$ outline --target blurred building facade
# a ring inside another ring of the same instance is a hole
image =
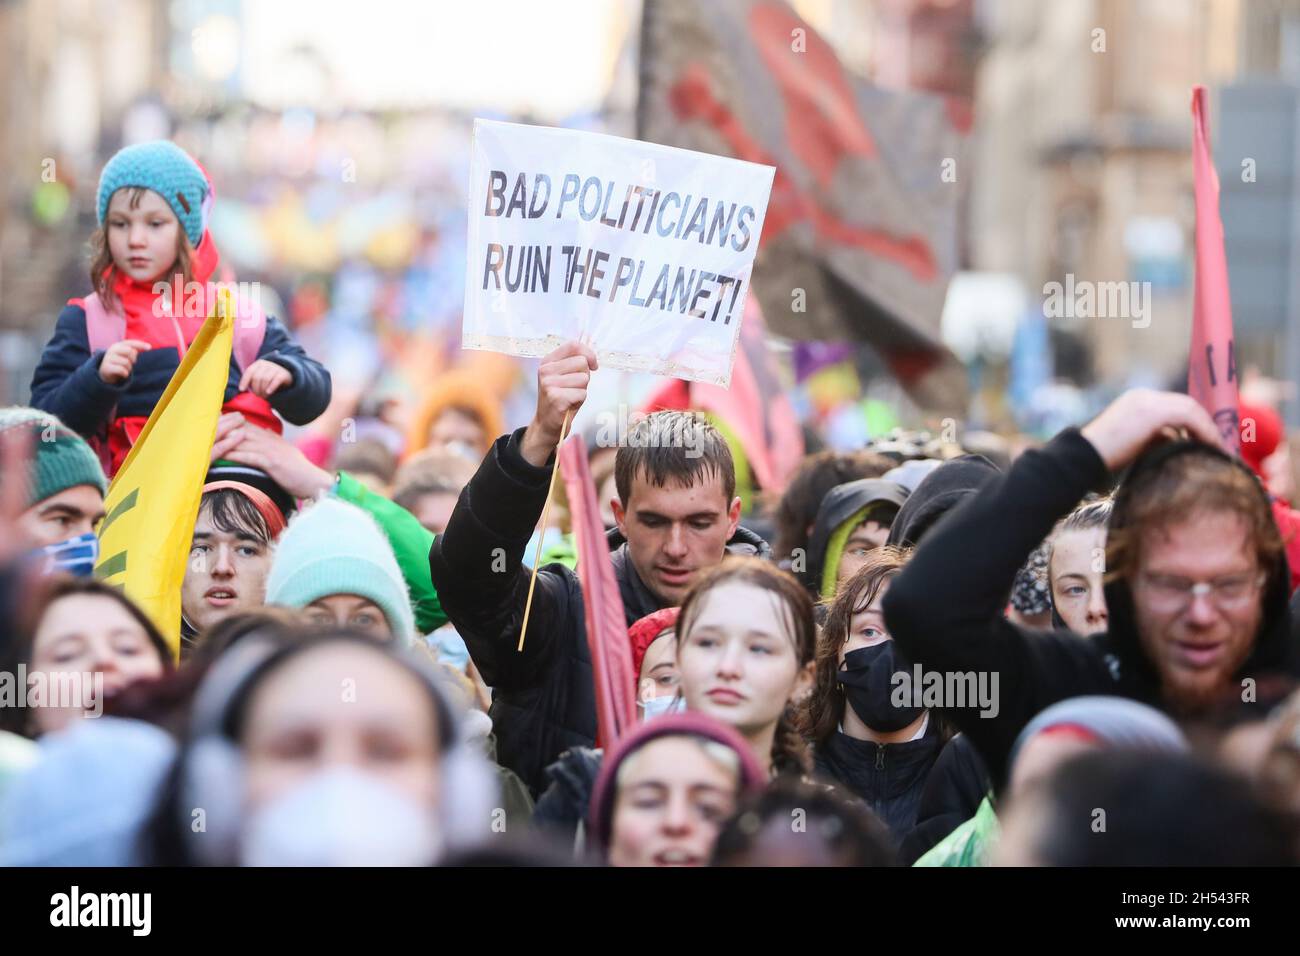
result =
[[[166,87],[167,0],[47,0],[47,2],[0,2],[0,166],[5,172],[0,205],[0,401],[25,401],[36,338],[47,333],[62,303],[55,290],[70,298],[86,286],[84,244],[95,217],[78,199],[94,189],[105,130],[118,129],[130,104]]]
[[[1224,87],[1262,77],[1293,84],[1300,75],[1300,3],[1287,0],[988,0],[978,8],[987,43],[980,65],[975,106],[975,157],[970,240],[974,268],[1018,274],[1040,304],[1048,297],[1047,283],[1140,283],[1129,291],[1151,290],[1142,316],[1131,302],[1127,314],[1054,317],[1055,327],[1088,344],[1095,376],[1112,387],[1138,382],[1173,384],[1184,381],[1192,311],[1194,216],[1192,185],[1190,91],[1198,83],[1210,89],[1209,125],[1221,182],[1241,175],[1239,131],[1220,114]],[[1285,374],[1281,329],[1296,319],[1278,308],[1270,320],[1237,325],[1242,363],[1258,362],[1270,373]],[[1226,182],[1222,200],[1225,222],[1231,224],[1234,196]],[[1227,230],[1233,279],[1243,272],[1234,261],[1233,228]],[[1219,135],[1224,128],[1235,130],[1230,142]]]

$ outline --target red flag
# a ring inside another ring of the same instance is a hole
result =
[[[1219,428],[1224,449],[1234,454],[1240,454],[1238,385],[1228,273],[1219,205],[1219,184],[1210,153],[1206,128],[1204,86],[1195,86],[1192,94],[1193,136],[1193,156],[1196,216],[1194,310],[1189,366],[1188,391],[1213,417]]]
[[[560,445],[558,463],[564,481],[578,556],[577,570],[584,599],[586,628],[592,663],[598,722],[597,746],[610,747],[636,723],[635,686],[627,623],[590,472],[585,444],[579,434]]]

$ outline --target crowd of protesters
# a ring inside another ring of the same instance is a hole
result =
[[[540,362],[533,419],[506,422],[501,391],[468,369],[455,369],[412,398],[408,423],[339,403],[328,375],[270,315],[240,323],[197,519],[181,536],[188,551],[179,634],[168,635],[125,594],[94,577],[106,492],[206,316],[159,309],[158,279],[207,282],[221,267],[205,222],[213,191],[201,166],[169,142],[125,148],[102,172],[90,292],[65,306],[32,383],[31,405],[0,411],[0,863],[11,865],[421,865],[471,863],[616,866],[1278,864],[1300,863],[1300,685],[1295,518],[1285,488],[1263,478],[1272,448],[1224,454],[1216,422],[1186,394],[1127,391],[1091,421],[1013,456],[1007,444],[888,435],[855,452],[812,451],[782,489],[737,482],[737,440],[726,424],[688,410],[652,411],[617,448],[591,447],[591,466],[627,630],[638,725],[616,740],[602,740],[580,562],[560,499],[541,528],[565,426],[586,401],[598,358],[586,344],[566,343]],[[284,432],[322,417],[352,430],[324,443]]]

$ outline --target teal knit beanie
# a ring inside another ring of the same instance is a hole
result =
[[[308,507],[291,520],[277,542],[267,583],[266,603],[302,608],[321,598],[339,594],[354,594],[372,601],[382,610],[399,644],[410,644],[415,634],[414,618],[407,587],[386,536],[371,516],[354,505],[328,497]]]
[[[186,152],[170,141],[160,140],[124,147],[112,157],[102,170],[97,193],[97,221],[102,225],[106,217],[111,198],[117,190],[126,187],[144,187],[158,194],[168,203],[180,222],[192,246],[197,247],[205,230],[212,197],[212,187],[202,169]]]
[[[13,406],[0,409],[0,433],[26,427],[31,435],[29,452],[34,460],[26,508],[72,487],[89,484],[105,495],[108,484],[98,457],[85,441],[51,414],[33,408]]]

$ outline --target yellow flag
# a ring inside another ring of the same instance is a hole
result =
[[[106,516],[98,528],[101,562],[95,569],[97,576],[120,588],[150,617],[166,638],[174,656],[179,656],[182,584],[214,438],[228,380],[233,337],[233,311],[228,290],[219,290],[212,309],[110,486],[105,501]]]

